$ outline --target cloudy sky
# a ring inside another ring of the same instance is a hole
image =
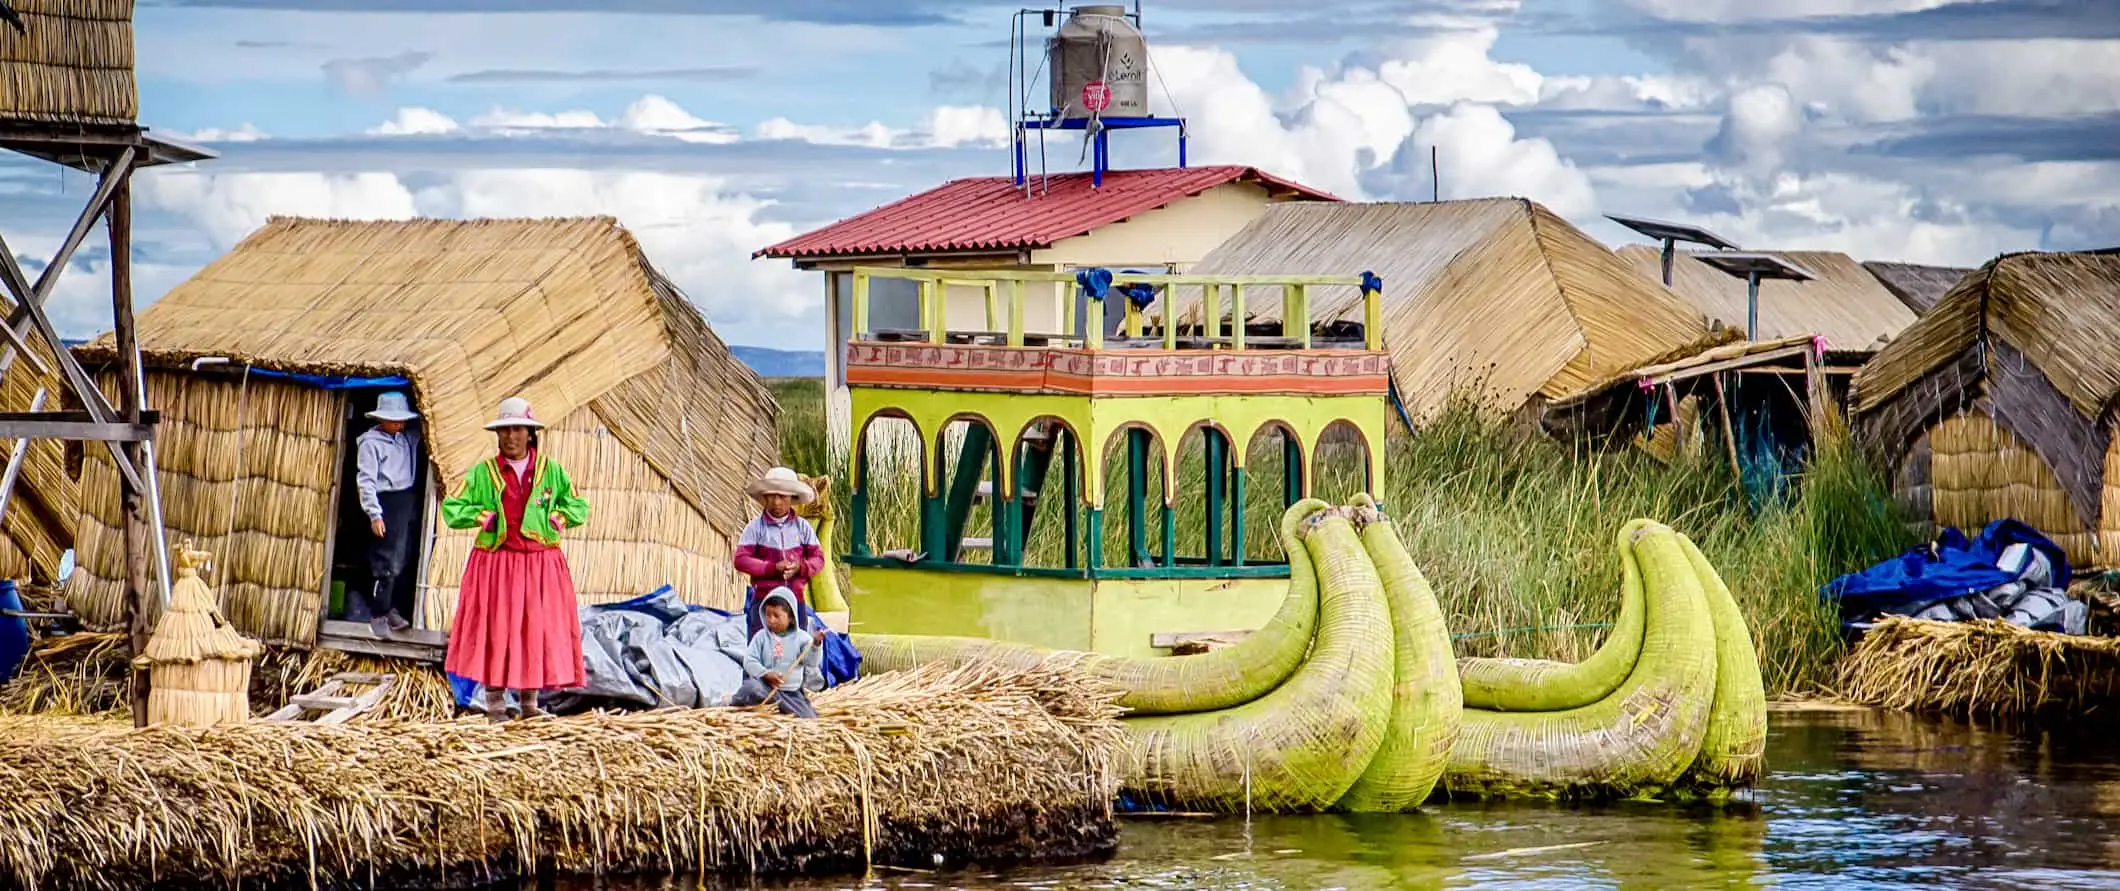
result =
[[[2000,251],[2116,246],[2120,232],[2120,0],[1147,0],[1158,106],[1191,117],[1194,161],[1251,163],[1351,198],[1427,199],[1429,149],[1439,152],[1443,198],[1512,194],[1540,200],[1611,243],[1628,237],[1597,214],[1619,212],[1699,222],[1751,248],[1837,248],[1864,258],[1974,265]],[[214,162],[144,173],[138,188],[136,277],[142,302],[161,294],[274,214],[369,218],[616,214],[733,343],[822,349],[821,284],[780,262],[748,260],[755,248],[958,176],[1005,173],[1009,7],[968,0],[139,0],[137,43],[144,122],[222,153]],[[46,165],[0,161],[0,229],[31,264],[51,251],[93,181]],[[79,254],[56,299],[59,324],[73,335],[107,328],[107,250]],[[1121,162],[1146,166],[1174,160],[1160,137],[1122,138]],[[1076,168],[1077,145],[1053,143],[1054,169]]]

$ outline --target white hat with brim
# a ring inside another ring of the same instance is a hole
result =
[[[367,418],[383,421],[405,422],[419,418],[418,414],[410,409],[409,402],[403,393],[392,391],[380,395],[375,409],[366,413]]]
[[[787,496],[797,503],[808,503],[815,499],[815,490],[789,467],[775,467],[768,470],[759,478],[746,486],[746,494],[754,498],[775,494]]]
[[[488,430],[497,430],[511,428],[541,429],[546,425],[534,417],[528,401],[519,397],[511,397],[501,401],[497,418],[483,426]]]

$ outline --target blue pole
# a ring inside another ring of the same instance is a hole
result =
[[[1758,295],[1760,283],[1760,275],[1756,271],[1748,274],[1748,306],[1746,336],[1748,340],[1758,340],[1757,331]]]

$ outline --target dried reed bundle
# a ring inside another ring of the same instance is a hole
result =
[[[126,636],[121,632],[95,632],[37,639],[15,679],[0,687],[0,714],[23,715],[109,715],[120,717],[129,716],[130,669],[127,654]]]
[[[2048,712],[2078,717],[2090,714],[2120,695],[2120,639],[2067,635],[2029,630],[1998,620],[1951,623],[1891,616],[1874,626],[1840,665],[1840,689],[1851,700],[1878,707],[1969,716],[2013,717]]]
[[[548,868],[561,873],[679,873],[853,870],[868,860],[889,864],[1074,856],[1109,851],[1116,843],[1110,804],[1118,786],[1113,763],[1121,744],[1112,689],[1053,664],[1018,672],[991,666],[930,668],[867,679],[817,696],[818,720],[789,719],[758,709],[673,710],[492,725],[481,721],[339,725],[257,722],[203,730],[167,727],[128,730],[41,719],[0,720],[11,769],[0,773],[0,835],[18,842],[0,848],[0,876],[16,887],[45,891],[194,883],[272,887],[465,886]]]
[[[355,654],[334,650],[311,650],[294,663],[288,678],[289,693],[278,698],[275,708],[296,691],[305,692],[315,689],[339,672],[361,672],[393,675],[395,679],[390,689],[376,705],[352,718],[354,722],[372,723],[389,720],[443,722],[454,718],[457,710],[454,693],[445,673],[436,665],[403,659]],[[369,689],[363,685],[348,685],[345,695],[357,696]]]
[[[133,0],[10,0],[10,6],[25,24],[22,33],[10,28],[0,35],[0,119],[88,124],[131,124],[137,113],[138,100],[133,68],[134,58],[132,19]]]
[[[205,727],[248,720],[250,709],[250,681],[252,662],[264,649],[232,628],[215,607],[213,595],[197,572],[210,555],[184,546],[176,553],[177,575],[168,607],[164,609],[145,650],[133,663],[152,673],[147,702],[149,723]]]

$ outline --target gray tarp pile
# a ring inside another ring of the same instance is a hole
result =
[[[742,662],[748,641],[744,615],[725,616],[715,611],[690,609],[667,588],[650,596],[618,604],[584,607],[580,612],[587,684],[568,693],[591,701],[583,705],[709,707],[726,705],[744,680]],[[821,689],[824,682],[817,678],[810,688]]]
[[[2087,633],[2088,607],[2083,602],[2071,599],[2066,592],[2053,586],[2054,570],[2046,556],[2020,542],[2004,548],[1997,566],[2017,579],[1989,589],[1934,602],[1911,614],[1914,618],[1951,622],[1995,617],[2022,627],[2079,635]]]

